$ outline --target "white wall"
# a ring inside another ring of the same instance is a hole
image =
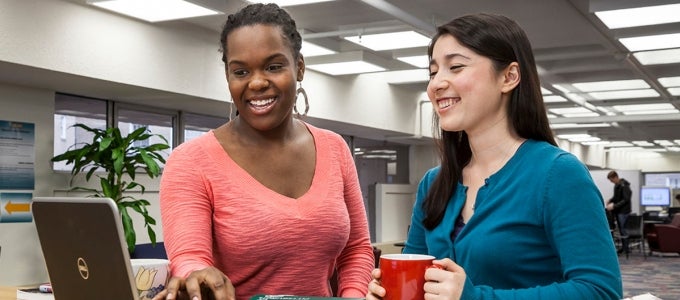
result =
[[[35,124],[35,187],[34,196],[48,196],[52,193],[51,189],[54,184],[49,160],[52,156],[53,134],[54,94],[50,91],[17,87],[0,84],[0,120],[27,122]],[[34,224],[35,223],[0,223],[0,245],[2,249],[0,256],[0,285],[12,285],[43,282],[47,279],[47,275]]]

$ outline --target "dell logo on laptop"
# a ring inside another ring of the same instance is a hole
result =
[[[82,257],[79,257],[77,260],[77,267],[81,277],[87,280],[89,277],[89,270],[85,261]]]

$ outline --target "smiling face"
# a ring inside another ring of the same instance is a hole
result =
[[[257,24],[238,28],[229,33],[225,47],[226,59],[226,74],[230,92],[242,120],[257,130],[264,131],[273,129],[289,123],[292,117],[292,108],[295,102],[297,81],[301,81],[304,73],[304,62],[301,56],[296,60],[289,44],[284,38],[281,29],[276,26]]]
[[[430,79],[427,89],[427,93],[439,118],[440,127],[447,131],[466,131],[469,135],[495,126],[507,119],[506,104],[508,97],[508,88],[505,71],[500,72],[495,69],[492,61],[488,58],[477,54],[468,48],[462,45],[452,35],[443,35],[436,40],[433,48],[430,67]]]

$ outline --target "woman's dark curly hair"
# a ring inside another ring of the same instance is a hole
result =
[[[226,63],[227,59],[226,46],[227,40],[227,36],[234,30],[241,27],[260,24],[276,26],[280,27],[283,33],[283,37],[288,43],[293,54],[295,60],[299,59],[302,41],[301,36],[297,30],[295,21],[291,17],[286,11],[275,4],[264,4],[258,3],[246,6],[234,14],[229,15],[221,33],[220,40],[220,52],[222,52],[222,60]]]

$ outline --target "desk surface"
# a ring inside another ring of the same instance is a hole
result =
[[[15,287],[0,286],[0,300],[16,300],[17,288]]]

